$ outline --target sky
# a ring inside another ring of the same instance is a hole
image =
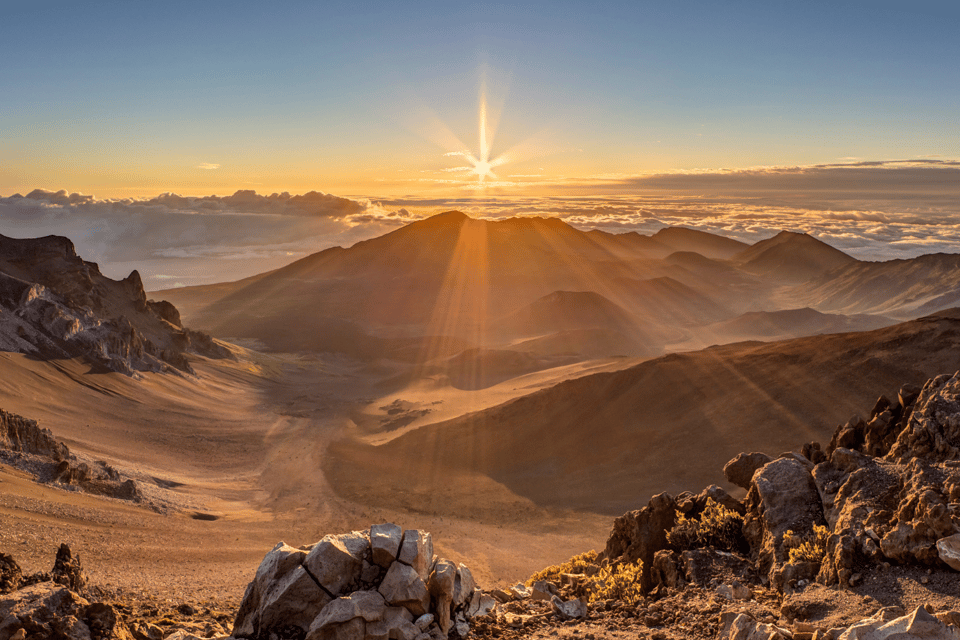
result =
[[[443,209],[460,208],[476,216],[557,215],[582,228],[648,232],[679,223],[754,241],[782,227],[808,231],[864,258],[906,257],[931,250],[960,251],[960,37],[960,4],[953,2],[380,2],[63,2],[2,0],[0,84],[0,234],[68,234],[82,252],[116,274],[139,263],[148,286],[192,284],[254,273],[335,244],[348,244]]]

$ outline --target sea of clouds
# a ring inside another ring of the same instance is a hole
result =
[[[225,196],[190,197],[168,193],[149,198],[101,199],[90,195],[40,189],[0,198],[0,233],[17,238],[55,234],[70,237],[82,257],[97,263],[107,276],[123,277],[136,267],[149,290],[238,279],[283,266],[297,259],[332,246],[347,246],[441,211],[458,209],[478,218],[498,219],[514,216],[557,217],[578,228],[651,234],[666,226],[686,226],[754,243],[785,229],[809,233],[863,260],[888,260],[939,252],[960,253],[960,163],[940,160],[877,162],[609,178],[575,186],[578,193],[588,188],[593,195],[575,195],[572,188],[558,184],[552,196],[477,195],[437,198],[406,197],[386,199],[348,198],[318,192],[263,195],[244,190]]]

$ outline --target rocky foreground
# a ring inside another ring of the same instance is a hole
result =
[[[77,558],[63,547],[51,573],[24,577],[11,556],[0,556],[0,640],[84,639],[189,640],[196,638],[230,638],[254,640],[440,640],[446,638],[711,638],[746,640],[866,640],[926,638],[960,639],[960,376],[930,379],[922,389],[904,387],[893,401],[881,396],[867,419],[855,418],[838,428],[829,444],[810,443],[775,458],[758,452],[741,454],[724,467],[726,478],[748,492],[741,502],[714,485],[698,494],[655,495],[645,507],[618,518],[602,553],[588,552],[540,572],[510,589],[480,589],[467,566],[434,555],[431,534],[390,524],[375,524],[367,530],[329,536],[299,549],[280,543],[266,554],[235,613],[184,603],[132,602],[87,586]]]

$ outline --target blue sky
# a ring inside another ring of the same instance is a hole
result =
[[[134,2],[6,2],[0,33],[0,78],[7,89],[0,98],[0,195],[40,187],[120,196],[161,192],[224,193],[249,185],[261,191],[318,189],[342,193],[384,195],[458,186],[428,182],[452,164],[427,133],[426,110],[476,154],[478,93],[481,76],[487,79],[489,100],[501,113],[493,154],[532,140],[536,151],[504,171],[545,178],[504,187],[525,191],[556,178],[588,181],[590,176],[823,163],[849,158],[871,160],[958,156],[960,98],[960,4],[852,2],[392,3]],[[416,185],[398,173],[418,173]]]

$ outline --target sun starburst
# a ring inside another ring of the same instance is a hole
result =
[[[445,155],[462,157],[471,165],[466,167],[458,167],[450,170],[476,174],[478,183],[482,185],[486,179],[497,180],[497,176],[492,169],[506,162],[506,156],[502,154],[494,158],[490,159],[490,149],[492,140],[488,141],[487,134],[487,107],[486,92],[484,88],[480,93],[479,108],[479,151],[476,155],[467,150],[463,150],[449,153]]]

